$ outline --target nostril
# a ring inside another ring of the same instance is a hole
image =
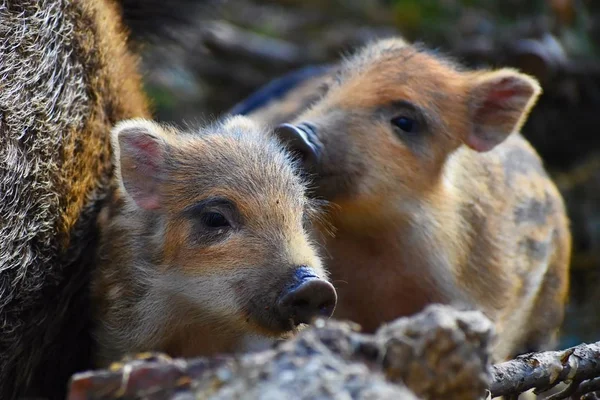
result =
[[[310,302],[305,299],[299,299],[295,301],[290,305],[294,308],[299,309],[310,307]]]
[[[332,311],[335,306],[335,301],[331,300],[320,304],[318,308],[319,308],[320,313],[323,315],[330,313],[330,309]]]

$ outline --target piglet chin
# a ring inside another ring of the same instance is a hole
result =
[[[300,324],[292,331],[287,332],[277,337],[269,337],[256,334],[245,334],[237,347],[237,353],[248,353],[266,351],[264,350],[272,349],[275,344],[285,341],[291,338],[296,334],[310,325]]]
[[[242,339],[237,347],[237,353],[250,353],[264,351],[272,348],[274,344],[279,340],[278,338],[268,337],[257,335],[245,335]]]

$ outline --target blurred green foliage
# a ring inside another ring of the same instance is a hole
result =
[[[395,25],[405,34],[412,39],[440,42],[455,29],[458,21],[469,13],[476,13],[485,18],[488,23],[481,23],[478,28],[491,35],[495,34],[497,28],[504,29],[520,25],[524,20],[545,19],[552,27],[553,33],[563,42],[568,54],[576,56],[599,55],[599,44],[593,37],[593,27],[591,21],[591,14],[598,11],[600,2],[596,1],[556,0],[533,0],[527,1],[509,0],[389,0],[376,5],[371,3],[372,7],[390,7]]]

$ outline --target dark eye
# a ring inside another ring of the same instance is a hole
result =
[[[417,131],[417,123],[414,119],[407,117],[402,116],[394,118],[391,121],[392,125],[393,125],[398,128],[407,133],[416,133]]]
[[[216,212],[206,212],[201,216],[202,221],[207,227],[212,228],[218,228],[229,227],[230,225],[228,221],[223,214]]]

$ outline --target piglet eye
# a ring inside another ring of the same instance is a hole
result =
[[[392,125],[398,128],[407,133],[416,133],[417,131],[417,122],[413,119],[408,117],[402,116],[394,118],[391,121]]]
[[[218,212],[206,212],[201,216],[202,221],[207,227],[212,228],[218,228],[229,227],[230,225],[228,221],[224,215]]]

